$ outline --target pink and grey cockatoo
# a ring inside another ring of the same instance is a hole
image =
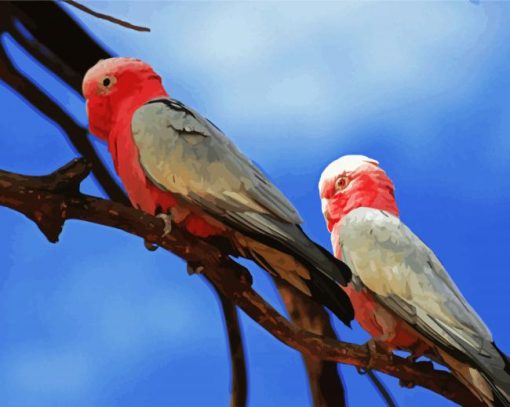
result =
[[[427,355],[448,365],[459,379],[463,382],[486,404],[510,406],[510,366],[507,358],[494,344],[491,333],[484,323],[462,295],[434,253],[400,220],[392,182],[375,160],[359,155],[346,155],[328,165],[320,177],[319,188],[323,211],[336,258],[345,260],[354,274],[346,290],[354,306],[356,319],[378,344],[389,351],[396,349],[409,351],[416,356]]]
[[[116,169],[134,206],[152,214],[170,214],[173,223],[202,238],[222,238],[240,255],[253,260],[270,273],[282,279],[329,308],[345,323],[349,324],[353,317],[353,309],[348,297],[338,284],[346,286],[351,274],[347,266],[308,238],[299,225],[303,222],[296,209],[253,162],[239,151],[236,147],[215,125],[184,104],[169,97],[158,74],[147,63],[131,58],[112,58],[100,61],[86,73],[83,83],[83,93],[86,98],[90,132],[107,142]]]

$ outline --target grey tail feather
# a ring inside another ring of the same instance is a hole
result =
[[[484,353],[483,355],[471,348],[464,347],[466,358],[464,363],[467,363],[477,370],[485,380],[491,389],[494,396],[494,405],[498,407],[510,407],[510,359],[492,342],[483,347]]]
[[[267,216],[255,213],[253,219],[251,219],[252,225],[239,215],[234,214],[220,219],[223,223],[263,244],[281,251],[294,257],[302,264],[311,270],[313,269],[324,274],[326,277],[339,284],[345,286],[350,282],[352,275],[351,271],[347,265],[340,260],[335,258],[331,253],[310,239],[298,224],[291,224],[267,215]],[[213,212],[211,215],[217,217]],[[266,225],[270,225],[269,229]]]
[[[492,345],[503,361],[504,367],[496,366],[492,369],[484,368],[482,371],[492,389],[496,399],[496,406],[506,407],[510,407],[510,360],[507,355],[502,352],[493,341]]]
[[[340,288],[338,284],[326,277],[321,273],[310,273],[312,278],[306,282],[315,301],[326,307],[334,313],[336,317],[349,327],[351,327],[351,322],[354,317],[354,310],[349,298],[343,289]]]
[[[342,261],[334,257],[331,253],[321,246],[313,242],[317,248],[323,255],[333,266],[334,280],[343,286],[346,286],[351,280],[352,276],[352,272],[348,266]]]
[[[483,374],[490,386],[494,395],[494,402],[495,406],[500,407],[510,407],[510,394],[508,393],[508,389],[505,389],[499,386],[496,379],[484,373]],[[508,388],[508,383],[504,385]]]
[[[326,307],[341,321],[347,326],[351,328],[351,323],[354,317],[354,310],[351,302],[349,298],[342,288],[338,284],[321,273],[314,270],[310,270],[311,280],[303,280],[310,290],[311,298],[318,303]],[[258,265],[278,278],[278,274],[267,260],[254,251],[250,250],[250,256]]]
[[[340,260],[335,258],[331,253],[318,244],[312,241],[305,233],[299,225],[287,225],[287,227],[294,228],[295,233],[288,233],[295,239],[289,239],[286,243],[286,247],[282,247],[282,251],[294,256],[304,265],[311,269],[314,269],[322,273],[325,277],[345,287],[350,281],[352,276],[352,272],[346,264]]]

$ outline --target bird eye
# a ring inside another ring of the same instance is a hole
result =
[[[344,190],[347,186],[349,182],[348,178],[344,176],[340,176],[335,182],[335,187],[337,191],[339,191]]]
[[[104,89],[108,89],[112,87],[115,83],[116,81],[115,77],[109,75],[104,77],[100,80],[100,87],[102,87]]]

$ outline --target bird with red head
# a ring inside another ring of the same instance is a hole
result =
[[[412,359],[425,355],[450,367],[455,375],[485,404],[491,406],[510,406],[510,364],[506,356],[496,347],[488,328],[463,296],[434,253],[400,220],[392,182],[376,160],[360,155],[342,156],[327,166],[320,177],[319,188],[323,211],[336,257],[345,261],[351,268],[353,276],[346,289],[355,309],[356,320],[373,338],[374,342],[387,351],[402,350],[411,352]]]
[[[345,286],[350,278],[350,271],[346,265],[307,237],[299,225],[303,222],[296,209],[251,160],[239,151],[233,143],[211,122],[192,109],[167,94],[158,75],[151,66],[139,60],[130,58],[113,58],[100,61],[86,73],[83,83],[83,92],[86,99],[90,131],[107,142],[117,172],[133,205],[151,214],[161,214],[171,218],[174,224],[201,238],[220,240],[236,254],[252,260],[273,275],[288,282],[299,290],[332,310],[343,323],[349,324],[353,317],[353,309],[349,299],[340,286]]]

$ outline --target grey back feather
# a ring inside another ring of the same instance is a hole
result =
[[[141,165],[148,178],[163,190],[171,192],[186,203],[195,205],[222,222],[270,246],[277,246],[282,250],[293,255],[308,267],[315,268],[333,281],[346,284],[350,277],[350,272],[346,266],[310,240],[299,227],[302,220],[297,211],[285,197],[249,159],[241,153],[231,141],[215,126],[196,112],[173,99],[158,99],[141,107],[135,112],[132,122],[132,135],[138,149]]]
[[[353,272],[353,282],[365,286],[376,295],[379,300],[434,343],[447,349],[452,349],[464,355],[483,371],[504,393],[510,389],[510,377],[505,370],[506,362],[494,345],[490,331],[461,293],[433,252],[407,227],[396,217],[386,212],[370,208],[359,208],[349,213],[341,222],[340,228],[341,232],[340,244],[344,259]]]
[[[132,123],[132,133],[139,152],[141,163],[149,178],[165,189],[189,199],[198,201],[213,212],[243,212],[250,211],[271,216],[283,222],[297,224],[302,222],[298,212],[284,196],[247,157],[242,154],[228,138],[209,122],[191,109],[174,100],[169,99],[167,103],[150,103],[143,106],[135,112]]]
[[[341,225],[341,247],[346,261],[353,267],[353,272],[360,280],[395,312],[406,320],[442,337],[446,334],[455,336],[477,347],[484,341],[493,341],[488,329],[462,295],[433,252],[396,217],[386,212],[368,208],[358,208],[343,218]]]

